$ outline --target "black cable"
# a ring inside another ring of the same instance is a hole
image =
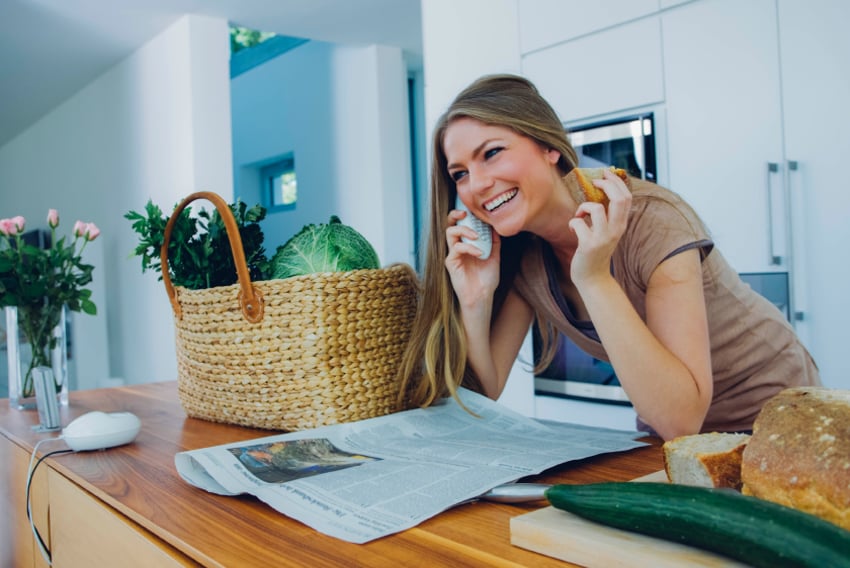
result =
[[[75,450],[67,449],[50,451],[39,458],[29,471],[26,486],[26,508],[28,521],[32,528],[34,536],[37,538],[39,546],[42,552],[46,554],[46,559],[49,565],[51,564],[51,556],[49,551],[33,521],[31,515],[30,498],[31,486],[34,475],[37,468],[45,459],[53,455],[72,452]]]

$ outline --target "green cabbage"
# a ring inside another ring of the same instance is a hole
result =
[[[334,215],[327,224],[310,224],[305,226],[276,251],[271,263],[273,279],[281,279],[296,276],[317,273],[380,268],[378,256],[371,244],[356,230],[342,223],[338,217]]]

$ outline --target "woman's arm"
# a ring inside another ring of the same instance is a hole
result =
[[[489,309],[485,317],[477,317],[462,310],[462,315],[468,343],[467,357],[469,364],[479,378],[487,396],[494,400],[500,396],[505,386],[508,376],[532,321],[533,313],[530,307],[513,289],[508,294],[494,322],[491,321]]]
[[[479,248],[463,242],[462,237],[475,238],[475,232],[469,227],[456,224],[468,213],[457,210],[449,212],[446,238],[449,252],[444,263],[460,307],[460,316],[467,342],[467,362],[478,378],[487,396],[494,400],[498,398],[503,390],[511,368],[531,323],[533,312],[528,304],[514,291],[509,291],[494,321],[493,303],[500,276],[501,239],[497,233],[492,233],[492,251],[489,259],[481,260]]]
[[[640,417],[665,439],[699,432],[712,399],[713,386],[707,318],[703,294],[702,274],[699,251],[694,249],[673,256],[659,265],[650,278],[646,296],[646,324],[642,321],[618,283],[607,273],[603,277],[583,281],[580,288],[582,298],[619,379]]]

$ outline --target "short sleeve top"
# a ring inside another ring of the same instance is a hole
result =
[[[646,322],[646,292],[650,277],[663,261],[682,251],[699,248],[702,260],[703,284],[708,319],[714,387],[712,402],[702,427],[702,431],[744,431],[749,429],[765,401],[785,387],[820,384],[816,365],[787,320],[779,309],[744,283],[713,244],[706,229],[696,213],[675,193],[655,184],[633,178],[632,185],[633,199],[628,226],[612,257],[612,274],[624,291],[640,317]],[[549,253],[548,245],[540,239],[533,239],[523,257],[520,270],[514,281],[515,288],[540,316],[548,320],[589,355],[605,361],[609,359],[590,322],[575,321],[553,281],[553,264],[547,260]],[[649,429],[638,417],[638,428]]]

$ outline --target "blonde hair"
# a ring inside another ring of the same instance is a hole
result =
[[[436,123],[432,141],[430,216],[426,256],[422,286],[422,296],[408,347],[400,369],[401,391],[399,397],[399,407],[427,406],[449,394],[456,398],[457,387],[462,386],[481,392],[481,383],[467,365],[467,344],[456,297],[444,264],[448,251],[445,235],[448,214],[453,207],[457,192],[455,184],[448,173],[443,141],[447,128],[458,118],[471,118],[486,124],[508,128],[560,153],[558,166],[564,176],[578,164],[577,156],[557,115],[531,82],[520,76],[502,74],[481,77],[461,92]],[[502,238],[500,282],[494,299],[493,314],[497,314],[519,268],[519,260],[532,235],[521,233],[513,237]],[[544,325],[544,337],[548,335],[549,326]]]

